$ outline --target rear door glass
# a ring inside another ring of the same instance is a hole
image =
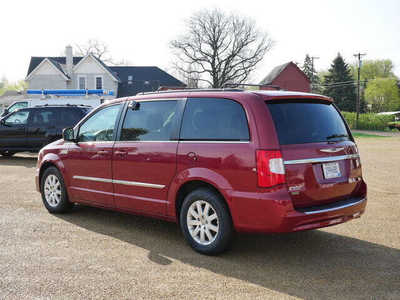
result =
[[[43,127],[54,126],[57,121],[57,117],[55,113],[52,109],[34,109],[33,111],[33,115],[31,120],[32,124],[31,123],[32,126]]]
[[[345,140],[349,140],[349,134],[341,116],[333,105],[329,102],[316,102],[295,100],[293,101],[280,101],[272,102],[268,101],[267,105],[272,116],[278,136],[281,145],[296,144],[312,143]]]
[[[192,98],[188,100],[186,105],[181,132],[181,140],[195,140],[226,141],[249,141],[249,130],[246,115],[242,105],[235,101],[227,99]]]

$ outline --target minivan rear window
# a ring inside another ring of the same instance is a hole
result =
[[[279,140],[281,145],[310,143],[323,142],[331,142],[350,139],[349,134],[342,118],[337,110],[331,102],[317,102],[293,100],[293,101],[266,102],[273,119]]]

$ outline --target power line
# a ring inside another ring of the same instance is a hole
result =
[[[357,84],[357,81],[347,81],[345,82],[338,82],[327,84],[315,84],[317,85],[325,87],[337,87],[344,86],[353,85]],[[362,80],[364,81],[360,81],[360,83],[367,83],[367,80]]]

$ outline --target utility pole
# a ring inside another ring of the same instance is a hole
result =
[[[360,72],[362,61],[361,62],[361,57],[367,55],[364,53],[360,53],[360,52],[356,54],[353,55],[358,59],[358,72],[357,89],[357,93],[356,112],[356,128],[358,128],[358,124],[360,109]]]
[[[311,89],[312,93],[314,89],[314,76],[315,78],[314,71],[314,59],[319,59],[319,57],[313,56],[311,57],[312,67],[312,74],[311,83],[312,91]]]

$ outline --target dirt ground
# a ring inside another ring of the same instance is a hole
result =
[[[233,248],[230,252],[216,257],[209,257],[198,254],[186,245],[178,227],[172,223],[85,207],[77,207],[70,215],[50,215],[43,206],[39,195],[34,189],[35,156],[22,154],[10,159],[0,158],[0,299],[153,299],[157,298],[198,299],[216,298],[241,299],[275,298],[280,299],[400,299],[400,137],[386,138],[362,138],[358,140],[365,176],[369,190],[369,201],[366,212],[362,218],[326,229],[291,234],[259,236],[242,235],[236,238]]]

